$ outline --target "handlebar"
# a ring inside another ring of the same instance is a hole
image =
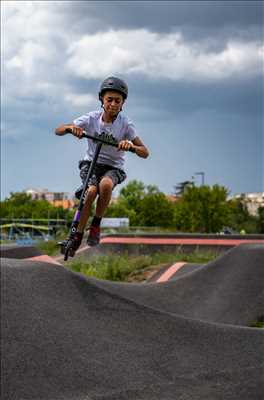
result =
[[[112,146],[117,148],[118,146],[118,141],[110,135],[105,132],[103,132],[100,134],[96,132],[95,133],[94,135],[90,135],[85,131],[83,131],[83,134],[81,138],[86,138],[91,139],[96,142],[100,142],[100,143]],[[65,133],[71,133],[72,135],[72,129],[70,128],[66,128],[65,131]],[[135,153],[135,149],[133,148],[132,148],[127,151],[129,151],[133,153]]]

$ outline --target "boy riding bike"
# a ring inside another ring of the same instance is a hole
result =
[[[118,141],[118,148],[104,146],[100,152],[96,166],[87,188],[84,207],[81,214],[77,230],[74,234],[71,234],[68,240],[72,240],[74,252],[78,249],[82,241],[83,235],[91,210],[92,205],[98,195],[95,212],[89,231],[87,242],[88,246],[94,246],[98,244],[100,240],[100,226],[101,220],[110,202],[113,190],[116,185],[122,183],[126,178],[126,174],[124,170],[125,152],[133,150],[139,157],[147,158],[149,154],[148,150],[137,134],[133,122],[121,113],[121,112],[128,95],[128,88],[126,83],[121,79],[114,77],[109,77],[102,82],[99,92],[99,98],[103,110],[93,111],[81,116],[74,120],[72,124],[64,124],[55,129],[55,134],[61,136],[66,134],[70,130],[74,136],[81,139],[84,131],[92,135],[99,134],[103,132]],[[95,152],[95,144],[92,139],[88,139],[88,148],[84,158],[79,164],[81,178],[84,185],[84,183]],[[75,193],[76,197],[79,199],[83,189],[82,185]]]

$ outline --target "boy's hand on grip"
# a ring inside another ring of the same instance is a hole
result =
[[[79,138],[80,139],[82,138],[84,130],[83,128],[73,125],[69,125],[66,129],[65,131],[72,134],[73,135]]]
[[[134,146],[132,142],[128,140],[123,140],[119,142],[118,146],[118,150],[129,151],[134,151],[131,149],[134,149]]]

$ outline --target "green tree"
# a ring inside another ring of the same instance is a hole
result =
[[[167,226],[171,223],[173,215],[173,208],[166,198],[164,194],[160,192],[157,186],[153,185],[149,185],[145,186],[142,182],[136,180],[132,180],[121,190],[117,202],[109,206],[106,213],[106,216],[110,217],[128,217],[130,221],[130,226],[145,226],[158,225]]]
[[[192,223],[193,218],[192,213],[190,210],[189,204],[182,199],[181,199],[175,204],[174,209],[174,220],[173,218],[175,228],[176,230],[186,232],[191,232],[195,231],[195,229]]]
[[[150,193],[147,193],[141,202],[139,214],[140,220],[142,226],[157,226],[168,227],[173,225],[173,217],[174,211],[172,203],[166,199],[165,193],[150,190]]]
[[[29,195],[24,192],[11,192],[10,197],[5,200],[1,202],[0,213],[0,218],[36,218],[67,218],[72,215],[71,211],[63,209],[62,207],[56,207],[51,204],[45,200],[33,200],[30,195]]]
[[[127,203],[126,203],[125,199],[121,198],[118,198],[117,202],[115,203],[110,204],[106,211],[105,216],[105,217],[122,218],[124,217],[129,218],[131,225],[136,219],[136,213],[134,209],[133,208],[129,208]]]
[[[235,230],[239,232],[243,230],[247,233],[254,233],[258,232],[261,228],[257,220],[262,217],[259,216],[257,217],[250,215],[244,197],[243,197],[239,199],[233,199],[228,202],[229,210],[229,219],[228,224]]]
[[[127,208],[127,214],[130,219],[130,226],[142,226],[142,219],[140,213],[142,205],[142,201],[146,194],[146,187],[141,181],[131,180],[125,187],[120,190],[119,200],[123,206]],[[149,190],[152,192],[156,190],[156,187],[150,185]]]
[[[153,191],[153,187],[148,189],[150,190],[141,201],[140,212],[141,225],[146,226],[154,226],[169,227],[173,225],[173,219],[174,211],[173,204],[166,198],[165,194],[161,192],[157,192],[156,187]]]
[[[124,200],[127,206],[132,208],[132,209],[136,210],[139,206],[140,201],[144,198],[145,194],[145,186],[142,182],[135,180],[131,180],[125,187],[121,189],[119,197]]]
[[[224,187],[217,185],[211,186],[204,185],[200,187],[188,187],[182,197],[181,201],[175,204],[175,212],[174,216],[175,220],[175,224],[178,229],[185,231],[211,233],[220,231],[224,225],[226,225],[228,220],[229,212],[227,201],[228,190]]]
[[[258,214],[257,229],[258,233],[264,234],[264,207],[259,207],[258,210]]]

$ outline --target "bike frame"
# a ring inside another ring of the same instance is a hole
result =
[[[82,192],[80,198],[80,202],[78,208],[75,213],[73,221],[71,226],[70,233],[70,234],[74,234],[77,230],[81,215],[82,210],[85,204],[85,195],[88,185],[90,179],[92,175],[99,155],[101,148],[103,144],[101,143],[97,143],[95,153],[92,162],[90,166],[84,183]]]

